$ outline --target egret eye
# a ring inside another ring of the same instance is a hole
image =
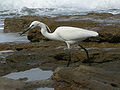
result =
[[[30,26],[33,27],[35,25]]]

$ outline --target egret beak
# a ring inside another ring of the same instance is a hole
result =
[[[25,29],[24,30],[21,34],[20,32],[20,36],[31,29],[31,27],[29,27]]]

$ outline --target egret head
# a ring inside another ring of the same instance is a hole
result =
[[[30,30],[31,29],[32,29],[38,26],[42,27],[42,26],[47,28],[49,32],[51,32],[50,28],[45,24],[41,22],[37,21],[33,21],[28,28],[25,29],[20,35],[21,35]]]
[[[25,29],[20,35],[21,35],[30,30],[31,29],[32,29],[38,26],[40,22],[38,21],[33,21],[28,28]]]
[[[29,28],[32,29],[38,26],[40,22],[38,21],[34,21],[30,24]]]

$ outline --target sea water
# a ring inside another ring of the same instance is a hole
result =
[[[11,16],[28,15],[39,15],[48,16],[65,15],[72,15],[85,14],[91,12],[109,12],[115,14],[116,14],[120,13],[120,1],[118,0],[3,0],[5,1],[1,0],[0,1],[0,16]]]

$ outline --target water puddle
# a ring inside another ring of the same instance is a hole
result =
[[[54,90],[54,88],[36,88],[38,89],[34,89],[37,90]]]
[[[15,52],[12,50],[2,50],[4,51],[0,51],[0,55],[13,53]]]
[[[96,49],[100,50],[101,49],[106,51],[115,50],[119,48],[85,48],[88,50],[92,50]],[[83,51],[85,50],[80,50]]]
[[[33,90],[89,90],[87,89],[82,89],[81,87],[81,89],[78,87],[57,87],[53,88],[38,88]]]
[[[0,33],[0,43],[9,42],[19,42],[17,41],[24,42],[29,42],[29,41],[26,36],[21,36],[17,33]]]
[[[5,65],[6,61],[6,57],[13,54],[15,52],[12,50],[4,50],[0,51],[0,63],[4,63]]]
[[[18,80],[22,80],[22,79],[26,81],[26,82],[30,81],[41,80],[45,80],[49,78],[50,78],[53,73],[52,71],[44,71],[38,68],[34,68],[29,70],[19,72],[15,72],[8,74],[2,77],[12,78],[10,79]],[[39,89],[38,88],[38,90],[39,90]],[[40,90],[41,90],[41,89],[40,88]],[[46,90],[46,89],[45,88],[45,90]]]
[[[1,32],[4,28],[5,27],[0,27]]]
[[[27,36],[20,36],[19,33],[4,33],[4,19],[1,19],[0,17],[0,43],[9,42],[29,42],[29,39],[28,41]]]

